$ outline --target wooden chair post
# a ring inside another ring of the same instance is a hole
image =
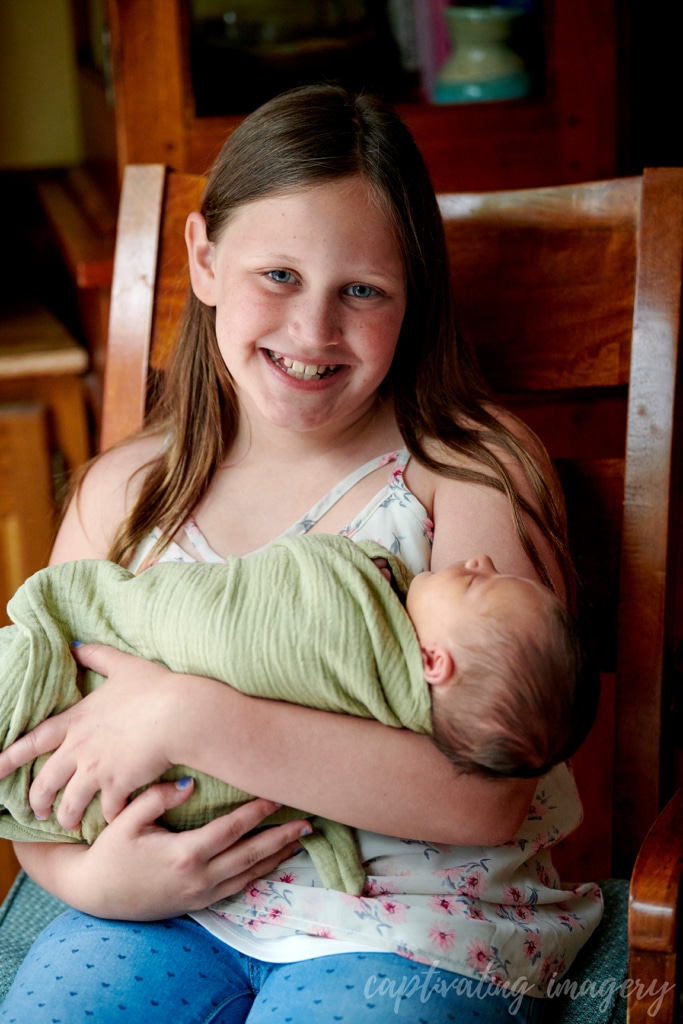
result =
[[[105,374],[100,448],[104,450],[117,441],[135,432],[144,423],[150,344],[157,265],[158,245],[166,172],[163,165],[134,165],[127,168],[124,177],[118,225],[112,292],[107,360]]]
[[[613,853],[616,873],[629,873],[648,828],[660,809],[667,782],[653,774],[650,766],[662,763],[664,696],[662,686],[665,656],[671,657],[670,624],[665,621],[675,584],[671,549],[681,531],[681,521],[670,522],[674,423],[680,333],[683,260],[683,169],[661,168],[644,172],[639,219],[638,272],[634,309],[627,430],[619,612],[618,693],[616,731],[616,748],[622,752],[615,776],[615,808],[624,825]],[[663,761],[671,769],[670,758]]]

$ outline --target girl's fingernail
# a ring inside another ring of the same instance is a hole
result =
[[[175,787],[180,790],[183,790],[189,787],[194,780],[190,777],[185,777],[180,779],[175,782]]]
[[[38,821],[43,820],[43,817],[37,813],[34,812],[34,815],[35,819],[40,820]]]
[[[79,647],[83,645],[83,642],[79,640],[75,640],[71,641],[70,646],[73,648]]]
[[[311,827],[307,825],[300,831],[299,836],[300,837],[304,837],[309,836],[312,834],[312,830],[313,831]]]

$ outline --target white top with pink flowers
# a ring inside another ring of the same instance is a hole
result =
[[[514,840],[500,847],[457,847],[397,839],[360,831],[356,834],[367,875],[365,890],[359,898],[324,888],[307,854],[303,851],[235,896],[192,916],[219,938],[243,952],[267,961],[286,962],[352,950],[384,950],[472,977],[508,986],[524,981],[527,994],[542,996],[550,981],[562,975],[599,922],[603,912],[600,889],[592,883],[563,887],[551,862],[551,847],[580,824],[582,809],[570,767],[562,764],[540,779],[527,817]],[[406,486],[402,474],[410,456],[404,448],[361,466],[287,532],[287,536],[306,533],[334,503],[360,479],[382,465],[392,466],[387,484],[343,532],[355,540],[374,539],[399,555],[414,573],[429,568],[433,526],[423,506]],[[223,561],[209,546],[192,520],[184,528],[191,554],[173,542],[161,554],[161,561]],[[138,549],[133,569],[146,564],[159,535],[155,530]]]

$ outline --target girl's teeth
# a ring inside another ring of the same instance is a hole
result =
[[[280,356],[276,353],[273,353],[274,361],[279,362],[282,368],[297,379],[307,379],[305,380],[319,379],[324,374],[331,372],[335,367],[324,364],[305,364],[297,360],[292,360],[288,357]]]

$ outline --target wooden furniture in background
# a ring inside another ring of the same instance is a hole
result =
[[[0,627],[10,622],[5,610],[8,600],[24,580],[46,564],[53,539],[55,520],[55,509],[45,407],[36,403],[23,402],[19,404],[0,404]],[[4,898],[19,867],[10,843],[2,840],[0,844],[0,898]]]
[[[0,312],[0,402],[33,401],[41,403],[47,411],[47,431],[50,450],[59,454],[66,471],[75,469],[89,457],[91,446],[83,377],[89,365],[88,353],[53,314],[36,302],[28,300],[18,308]]]
[[[0,404],[0,625],[9,622],[5,609],[8,600],[26,578],[43,567],[47,562],[54,537],[55,513],[50,456],[47,441],[46,411],[43,405],[24,402],[15,404]]]
[[[72,302],[83,338],[87,340],[90,372],[87,380],[88,393],[95,421],[99,420],[109,314],[109,305],[117,215],[118,195],[104,185],[100,177],[85,167],[75,167],[59,172],[45,172],[34,176],[35,190],[53,242],[70,284]]]
[[[618,15],[612,0],[538,0],[543,22],[543,82],[539,94],[525,100],[440,106],[417,102],[399,105],[423,152],[438,190],[458,190],[533,186],[614,176],[617,167]],[[161,162],[177,170],[205,173],[230,130],[241,120],[240,115],[197,117],[190,69],[190,31],[186,0],[107,0],[115,104],[116,146],[120,173],[127,164]],[[244,95],[245,109],[249,109],[249,96]]]
[[[24,304],[0,312],[0,626],[10,622],[5,610],[8,600],[26,578],[46,565],[54,537],[60,489],[64,486],[66,475],[85,462],[91,453],[90,431],[84,377],[88,364],[88,354],[53,315],[38,303],[27,300]],[[5,895],[18,869],[9,843],[0,840],[0,897]]]
[[[546,189],[441,196],[462,327],[473,339],[495,391],[539,433],[557,464],[567,493],[571,535],[582,580],[581,609],[595,643],[604,685],[598,723],[574,762],[586,809],[585,825],[558,847],[556,859],[565,879],[631,877],[632,977],[673,981],[681,874],[683,789],[657,819],[672,790],[672,737],[668,731],[673,651],[681,636],[683,618],[675,583],[681,572],[681,523],[680,436],[673,428],[680,411],[679,379],[683,246],[683,169],[656,169],[634,178]],[[103,443],[108,446],[137,428],[144,418],[148,369],[162,373],[188,282],[181,228],[185,213],[196,206],[203,179],[185,174],[168,174],[161,166],[132,166],[125,173],[115,267],[109,357],[105,382]],[[646,1020],[647,1006],[633,998],[630,1021]],[[673,1019],[673,993],[662,1019]]]

